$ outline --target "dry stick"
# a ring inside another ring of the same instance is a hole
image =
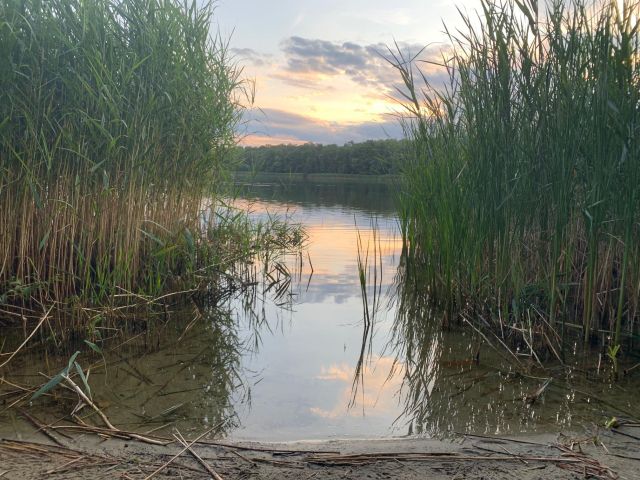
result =
[[[148,300],[147,304],[153,303],[157,303],[159,300],[172,296],[188,293],[194,293],[198,291],[198,289],[187,289],[189,290],[185,290],[176,292],[172,292],[152,299]]]
[[[339,455],[341,452],[334,450],[305,450],[283,449],[275,449],[259,447],[253,447],[242,445],[236,445],[227,443],[207,441],[197,441],[196,443],[224,448],[248,451],[253,451],[277,454],[332,454]]]
[[[636,440],[640,440],[640,437],[623,432],[616,428],[612,428],[611,431],[618,434],[631,438]]]
[[[106,416],[87,396],[78,385],[73,382],[67,375],[63,375],[65,380],[76,392],[85,403],[94,409],[101,418],[105,424],[114,434],[118,434],[122,433],[119,429],[112,425],[108,418]],[[129,437],[137,439],[149,444],[160,445],[165,445],[165,443],[158,440],[153,439],[134,433],[126,433]]]
[[[47,474],[59,473],[68,467],[79,461],[83,459],[85,457],[76,457],[78,458],[72,460],[57,468],[51,469],[45,472]]]
[[[305,467],[299,463],[288,461],[282,461],[256,457],[254,460],[259,463],[265,463],[273,465],[280,467],[293,468],[300,469],[304,469]]]
[[[456,434],[465,437],[472,437],[484,439],[495,440],[500,440],[510,442],[539,446],[551,448],[555,447],[552,445],[536,442],[515,439],[509,438],[486,435],[472,434],[468,433],[454,432]]]
[[[0,313],[18,317],[22,319],[23,318],[27,317],[28,316],[21,314],[23,313],[19,313],[8,311],[9,310],[0,309]],[[5,355],[9,353],[7,353],[0,353],[0,355]]]
[[[463,321],[470,325],[472,329],[476,331],[487,343],[490,346],[502,357],[504,358],[504,356],[500,350],[494,346],[491,342],[482,331],[481,331],[474,325],[465,317],[463,315]],[[516,361],[519,366],[522,367],[522,363],[518,357],[508,348],[500,338],[496,337],[503,346],[513,357]],[[508,362],[508,356],[507,359]]]
[[[2,393],[0,393],[0,397],[3,397],[15,395],[16,393],[20,393],[24,390],[14,390],[10,391],[6,391]]]
[[[630,456],[625,455],[616,453],[609,453],[608,455],[631,460],[640,461],[640,457],[636,457]]]
[[[178,468],[201,474],[202,474],[202,470],[200,468],[196,468],[174,460],[173,465],[175,467],[180,467]]]
[[[380,461],[400,460],[401,461],[416,461],[423,462],[431,460],[443,462],[470,461],[520,461],[525,460],[537,462],[564,463],[576,464],[585,462],[580,458],[557,457],[529,456],[509,456],[505,455],[485,456],[461,455],[445,455],[423,454],[405,455],[389,454],[359,454],[357,455],[348,455],[332,457],[310,457],[305,460],[309,463],[324,465],[357,465],[373,463]]]
[[[530,465],[529,464],[526,460],[522,459],[520,455],[512,453],[512,452],[507,449],[503,446],[500,447],[506,452],[506,453],[515,457],[521,460],[523,464],[528,465]]]
[[[253,466],[253,467],[257,467],[257,465],[254,461],[249,459],[243,455],[234,450],[230,450],[231,453],[237,456],[243,460],[247,462]]]
[[[223,480],[223,478],[212,468],[192,449],[190,445],[188,445],[178,430],[177,434],[173,435],[180,444],[187,448],[188,452],[198,461],[215,480]]]
[[[173,421],[166,424],[161,425],[145,432],[145,435],[148,435],[159,430],[161,430],[175,423],[175,421]]]
[[[138,433],[120,429],[114,430],[104,427],[99,427],[86,424],[79,419],[83,424],[65,425],[51,425],[48,427],[61,434],[63,433],[57,430],[66,430],[87,432],[102,436],[110,436],[127,439],[135,438]],[[157,445],[166,445],[173,442],[168,438],[145,433],[147,440],[152,439],[158,441]]]
[[[14,357],[28,342],[35,334],[41,326],[47,319],[49,314],[53,308],[53,304],[41,319],[32,332],[14,352],[12,352],[8,359],[0,365],[0,369],[7,365]]]
[[[184,335],[188,333],[188,332],[192,327],[195,323],[197,321],[203,317],[199,314],[197,314],[187,325],[182,333],[178,339],[179,342],[183,339]]]
[[[10,381],[3,377],[0,377],[0,383],[5,383],[19,390],[24,391],[28,393],[34,393],[36,390],[36,388],[22,386],[18,384],[10,382]]]
[[[117,431],[118,429],[111,424],[109,420],[106,416],[88,397],[77,384],[66,375],[63,375],[63,377],[68,384],[72,387],[81,399],[85,403],[94,409],[98,414],[101,418],[105,424],[110,430]]]
[[[218,427],[220,425],[215,425],[203,433],[194,440],[190,442],[186,448],[184,448],[152,473],[143,480],[149,480],[169,465],[174,461],[181,455],[191,446],[206,435]]]
[[[62,455],[70,457],[80,455],[87,455],[87,453],[81,450],[71,448],[66,446],[62,447],[54,445],[29,441],[13,439],[8,439],[0,438],[0,447],[7,447],[11,448],[11,445],[22,446],[23,450],[34,450],[46,453]],[[102,454],[89,454],[94,458],[108,459],[110,458]]]
[[[38,429],[36,431],[40,431],[44,434],[55,443],[60,446],[64,447],[65,445],[61,443],[59,439],[58,439],[49,431],[47,426],[40,422],[34,417],[29,414],[25,410],[21,409],[20,411],[23,416]]]
[[[4,412],[9,410],[17,404],[18,404],[24,400],[32,394],[28,392],[21,396],[10,404],[7,407],[0,411],[0,413],[4,413]]]

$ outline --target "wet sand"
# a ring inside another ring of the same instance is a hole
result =
[[[0,479],[112,479],[174,478],[197,479],[211,478],[229,480],[254,478],[270,480],[281,479],[454,479],[516,479],[520,480],[585,478],[620,479],[637,479],[640,466],[640,438],[640,428],[622,427],[618,432],[602,431],[595,433],[543,435],[511,437],[460,437],[450,441],[414,438],[363,440],[343,440],[285,443],[221,442],[217,444],[196,443],[191,449],[203,460],[198,462],[190,452],[184,452],[164,468],[159,469],[184,449],[176,442],[164,446],[114,439],[103,439],[93,434],[58,437],[59,445],[41,433],[29,433],[19,438],[3,438],[0,444]]]

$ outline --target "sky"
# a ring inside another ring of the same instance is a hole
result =
[[[394,85],[399,85],[400,77],[382,56],[388,54],[387,46],[397,43],[405,55],[421,54],[423,58],[438,59],[446,40],[443,22],[453,29],[461,23],[456,6],[471,14],[480,7],[479,0],[407,0],[392,2],[384,0],[218,0],[215,20],[222,37],[228,39],[234,60],[244,67],[243,77],[255,82],[255,95],[252,108],[247,111],[241,134],[243,145],[255,145],[310,142],[328,144],[343,144],[350,141],[357,142],[369,139],[400,138],[403,133],[393,113],[399,110]],[[427,74],[436,77],[443,72],[432,71],[425,63]]]

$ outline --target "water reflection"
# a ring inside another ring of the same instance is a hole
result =
[[[187,432],[196,425],[217,426],[215,433],[221,437],[238,425],[236,405],[246,403],[250,398],[246,375],[240,366],[244,348],[234,316],[199,298],[177,310],[169,310],[159,318],[147,315],[142,318],[131,318],[125,335],[115,341],[107,343],[101,356],[91,350],[81,341],[69,345],[67,350],[54,355],[40,349],[17,358],[3,374],[5,379],[15,385],[33,386],[42,383],[44,375],[51,377],[61,370],[76,349],[81,351],[77,359],[88,374],[94,399],[114,424],[128,430],[149,431],[170,425]],[[57,423],[66,418],[76,405],[78,399],[62,388],[52,390],[52,396],[40,397],[30,408],[31,413],[45,421]],[[13,419],[15,411],[9,408],[1,410],[0,421],[3,430],[17,424]],[[0,385],[3,399],[13,402],[14,398],[7,382]],[[91,413],[85,409],[78,416],[91,423]],[[111,326],[97,327],[109,331]]]
[[[355,417],[366,416],[374,410],[393,411],[397,410],[397,399],[392,395],[387,395],[386,392],[395,392],[399,390],[401,385],[401,376],[389,376],[389,372],[393,371],[397,367],[395,359],[390,357],[376,357],[370,359],[363,367],[361,374],[361,388],[356,391],[356,398],[354,398],[353,379],[357,375],[356,370],[352,365],[343,364],[339,365],[332,365],[328,368],[323,367],[317,378],[327,382],[334,382],[342,386],[342,390],[331,409],[324,409],[316,407],[312,408],[312,413],[323,418],[334,419],[345,414],[345,405],[353,403],[358,407],[347,409],[346,414]]]
[[[293,182],[286,185],[277,183],[253,185],[235,205],[251,211],[255,219],[278,215],[304,224],[309,236],[307,253],[286,256],[281,263],[266,259],[240,268],[255,280],[224,302],[202,298],[165,314],[132,318],[133,331],[127,341],[106,352],[106,374],[100,357],[85,347],[80,359],[83,366],[92,363],[91,383],[94,395],[114,423],[145,432],[165,425],[178,426],[183,433],[227,420],[218,433],[235,439],[278,440],[418,434],[443,436],[455,431],[474,433],[511,433],[555,430],[603,420],[606,415],[640,415],[633,401],[640,375],[630,375],[613,386],[584,373],[595,370],[593,363],[576,363],[568,370],[551,364],[544,370],[523,360],[524,368],[517,369],[471,330],[449,326],[432,306],[419,282],[407,275],[393,205],[392,186],[344,183],[327,186],[317,183]],[[5,378],[24,385],[43,383],[39,371],[51,376],[60,370],[75,349],[53,356],[34,352],[12,364]],[[361,254],[369,245],[365,291],[372,312],[377,299],[381,301],[375,315],[370,315],[369,330],[363,331],[363,298],[358,267],[359,237]],[[47,399],[37,400],[50,420],[59,418],[73,409],[76,401],[60,392],[57,403]],[[542,397],[530,404],[522,400],[550,377],[554,379]],[[1,426],[12,426],[10,409],[0,414]],[[8,404],[16,397],[4,396]]]
[[[300,366],[282,365],[281,374],[290,380],[289,390],[273,378],[266,378],[265,390],[272,381],[288,392],[289,419],[269,424],[280,433],[296,438],[332,436],[402,434],[446,436],[456,432],[495,434],[556,431],[560,428],[578,428],[613,415],[638,415],[632,394],[640,385],[636,378],[629,377],[612,386],[601,378],[594,382],[585,372],[595,366],[593,360],[575,358],[571,368],[547,362],[545,370],[523,357],[517,370],[505,352],[495,350],[473,330],[454,326],[434,308],[418,278],[406,275],[406,263],[394,218],[384,207],[393,199],[389,190],[375,192],[387,199],[349,204],[327,201],[312,192],[326,187],[294,182],[286,185],[262,184],[249,194],[257,211],[276,210],[283,205],[307,226],[310,237],[309,247],[315,275],[307,289],[296,297],[296,307],[283,338],[271,338],[261,359],[283,356]],[[389,307],[378,312],[368,330],[358,278],[358,229],[369,246],[379,237],[381,254],[373,263],[382,274],[374,280],[369,269],[366,293],[371,305],[374,291],[388,292]],[[247,434],[265,435],[254,427],[260,423],[258,410],[246,418]],[[550,378],[554,378],[543,394],[533,402],[527,400]],[[287,414],[265,406],[263,410],[280,419]],[[275,344],[282,348],[277,353],[268,351]],[[344,353],[334,347],[344,341]],[[282,391],[270,397],[276,403]],[[348,191],[351,185],[345,184],[339,190]],[[341,317],[345,323],[331,322]],[[354,345],[359,334],[362,343]]]
[[[507,434],[557,431],[561,429],[578,429],[583,425],[603,424],[606,419],[619,415],[637,418],[639,413],[632,394],[640,385],[637,378],[626,378],[615,384],[608,383],[605,371],[599,379],[587,373],[596,366],[598,355],[576,356],[567,366],[548,361],[543,368],[528,356],[515,366],[504,349],[492,347],[480,333],[460,326],[450,325],[445,316],[438,313],[429,299],[428,294],[407,268],[402,257],[396,281],[396,314],[389,347],[399,362],[403,362],[401,391],[403,402],[403,412],[398,421],[407,426],[410,433],[441,437],[459,433],[488,434]],[[541,389],[545,394],[537,396]]]
[[[299,182],[286,185],[277,183],[253,185],[236,204],[253,211],[256,218],[266,215],[288,215],[292,221],[303,222],[309,238],[307,255],[301,269],[301,281],[293,284],[294,301],[290,312],[283,312],[269,304],[265,306],[267,317],[278,320],[281,329],[273,335],[262,335],[263,343],[257,353],[245,363],[247,368],[260,372],[261,381],[253,387],[251,409],[243,413],[242,426],[232,434],[237,438],[250,438],[283,440],[313,438],[384,435],[397,432],[392,423],[401,410],[394,390],[386,381],[388,360],[374,360],[366,367],[364,397],[359,396],[355,405],[350,409],[352,379],[362,344],[362,304],[357,265],[358,230],[364,244],[373,240],[372,220],[378,222],[378,258],[382,266],[379,285],[385,290],[391,287],[400,247],[396,218],[391,213],[393,202],[390,185],[366,185],[347,183],[336,185]],[[384,314],[376,325],[373,342],[376,349],[383,347],[391,324]]]
[[[283,175],[281,179],[265,181],[258,178],[238,183],[240,195],[250,201],[256,200],[269,202],[273,204],[302,206],[313,209],[317,207],[340,211],[358,211],[368,213],[375,212],[384,216],[395,216],[395,206],[393,192],[397,191],[394,180],[365,179],[358,181],[337,179],[333,180],[308,180],[293,179]]]

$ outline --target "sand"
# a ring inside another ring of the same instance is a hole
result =
[[[416,438],[315,441],[288,443],[223,442],[225,445],[195,444],[192,448],[207,466],[196,460],[189,452],[185,452],[167,466],[159,470],[152,478],[217,479],[293,479],[297,480],[318,479],[445,479],[449,480],[478,479],[515,479],[522,480],[587,478],[603,478],[640,479],[640,428],[622,427],[618,432],[606,431],[576,435],[561,434],[511,437],[480,437],[462,436],[450,441]],[[146,478],[183,449],[177,442],[163,446],[152,445],[136,441],[101,438],[93,434],[74,435],[68,438],[56,435],[63,448],[41,433],[34,433],[20,438],[3,438],[0,442],[0,479],[138,479]]]

